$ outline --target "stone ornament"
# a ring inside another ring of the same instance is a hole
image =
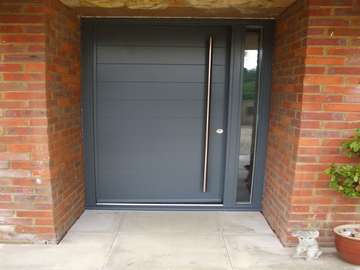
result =
[[[344,236],[357,239],[360,239],[360,227],[356,227],[352,228],[353,227],[347,227],[349,228],[344,228],[339,230],[339,233]]]
[[[297,237],[299,242],[294,255],[292,256],[295,258],[304,258],[308,261],[317,259],[321,256],[322,252],[319,248],[319,245],[316,239],[317,238],[319,237],[319,231],[314,230],[311,230],[307,231],[297,231],[292,233],[292,236]]]

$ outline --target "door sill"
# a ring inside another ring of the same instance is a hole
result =
[[[125,206],[137,207],[135,206],[142,207],[168,207],[224,207],[224,205],[222,204],[214,204],[208,203],[210,204],[198,203],[96,203],[96,206]]]

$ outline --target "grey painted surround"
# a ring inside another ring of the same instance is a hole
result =
[[[272,22],[210,22],[202,21],[184,22],[105,20],[88,19],[83,21],[83,90],[84,134],[88,208],[108,208],[163,209],[167,207],[179,209],[260,209],[260,205],[264,174],[264,161],[266,145],[270,75]],[[245,204],[235,204],[237,160],[238,151],[241,93],[242,51],[245,26],[263,29],[263,41],[258,108],[258,129],[252,202]],[[213,71],[209,150],[209,190],[205,194],[201,191],[204,143],[205,94],[207,70],[207,41],[210,35],[214,37]],[[224,134],[216,134],[215,129],[224,129]]]

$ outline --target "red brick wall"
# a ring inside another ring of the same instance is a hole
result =
[[[0,8],[0,241],[27,242],[58,241],[84,209],[84,195],[80,111],[79,21],[75,13],[55,0],[1,0]],[[285,244],[291,244],[293,240],[289,235],[290,231],[302,228],[321,229],[321,239],[324,244],[332,244],[331,229],[334,225],[347,222],[360,222],[359,207],[360,199],[347,199],[328,188],[328,179],[322,171],[333,162],[351,162],[340,154],[339,147],[342,140],[352,135],[354,127],[360,127],[360,4],[358,0],[310,0],[299,1],[286,11],[278,20],[275,45],[272,98],[264,206],[264,215]]]
[[[30,1],[2,0],[0,4],[0,241],[23,242],[56,242],[83,208],[83,194],[80,134],[79,94],[80,90],[79,77],[79,53],[78,20],[75,15],[66,9],[62,9],[53,1],[34,0]],[[74,44],[66,49],[55,46],[56,39],[74,41]],[[76,209],[64,203],[65,199],[70,203],[77,203]],[[63,54],[57,65],[52,64],[60,54]],[[74,192],[80,192],[79,198],[75,199]],[[53,31],[55,24],[60,30],[55,33]],[[70,211],[66,213],[61,209],[67,207]],[[67,186],[75,190],[70,193]]]
[[[303,78],[305,51],[304,39],[306,38],[307,16],[307,11],[303,1],[299,1],[278,18],[275,36],[275,49],[273,57],[273,76],[271,100],[271,109],[269,121],[269,130],[265,188],[263,204],[263,210],[269,222],[278,235],[282,237],[287,236],[287,226],[295,174],[296,161],[296,154],[298,150],[299,122],[297,115],[300,110],[301,103],[299,97],[303,91]]]
[[[360,199],[348,199],[328,188],[328,178],[323,172],[332,162],[345,163],[352,162],[342,155],[339,147],[342,141],[353,134],[355,128],[360,127],[360,2],[351,0],[310,0],[308,1],[298,1],[278,19],[274,61],[271,116],[270,125],[266,183],[264,197],[264,213],[271,225],[285,244],[292,244],[294,239],[289,236],[289,232],[301,228],[310,228],[319,229],[321,233],[321,240],[324,245],[333,245],[332,228],[339,223],[360,222]]]
[[[52,19],[47,20],[47,39],[46,43],[47,49],[46,59],[47,65],[46,73],[47,85],[47,95],[49,149],[51,160],[50,168],[56,233],[58,238],[63,235],[80,215],[84,209],[85,196],[83,172],[81,118],[80,49],[80,20],[73,11],[66,7],[58,1],[50,0],[48,4],[47,17]]]

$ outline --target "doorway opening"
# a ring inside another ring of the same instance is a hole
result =
[[[83,21],[84,115],[87,184],[87,204],[89,208],[160,208],[259,209],[263,182],[270,72],[271,34],[272,22],[249,23],[245,21],[230,22],[181,21],[139,21],[87,19]]]

